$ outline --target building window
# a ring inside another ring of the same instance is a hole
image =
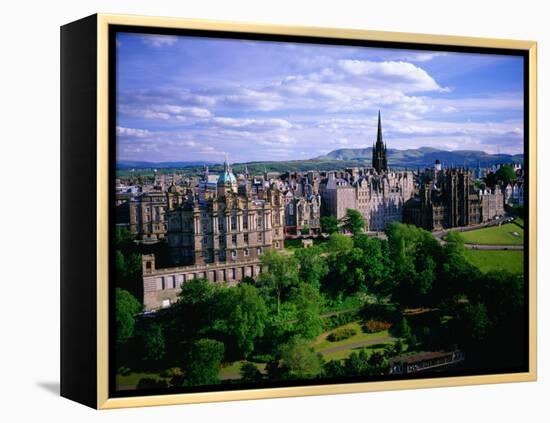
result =
[[[258,240],[259,242],[263,242],[263,235],[260,231],[258,234]]]
[[[223,220],[222,218],[218,218],[218,228],[219,230],[223,230]]]
[[[245,233],[244,236],[244,242],[247,243],[249,242],[249,237],[248,233]]]
[[[235,245],[237,244],[237,235],[235,234],[233,235],[232,236],[232,244]]]
[[[278,248],[279,248],[279,243],[277,240],[275,243],[275,247]]]
[[[263,225],[263,218],[260,216],[258,216],[257,221],[257,227],[258,229],[262,229]]]
[[[248,229],[248,215],[244,215],[243,218],[243,229]]]
[[[232,250],[231,253],[231,255],[232,259],[236,259],[237,258],[237,254],[236,250]]]
[[[233,215],[231,218],[231,230],[233,231],[237,230],[237,217]]]
[[[262,249],[263,248],[259,247],[257,249],[257,254],[260,255],[262,254]]]
[[[244,256],[247,257],[249,256],[249,249],[247,248],[245,249],[244,250]]]

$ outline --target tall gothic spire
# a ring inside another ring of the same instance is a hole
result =
[[[378,119],[377,138],[373,148],[373,157],[372,164],[377,173],[381,174],[380,173],[388,170],[387,164],[386,147],[383,141],[382,129],[381,120],[381,115],[379,110],[378,115]]]
[[[376,143],[379,144],[379,143],[383,143],[382,131],[381,120],[381,114],[379,109],[378,114],[378,122],[377,135],[377,139]]]

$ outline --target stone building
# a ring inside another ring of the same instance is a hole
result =
[[[165,215],[167,208],[167,197],[165,192],[155,190],[142,193],[132,198],[129,202],[129,228],[132,235],[136,240],[144,242],[154,242],[162,239],[166,236],[167,230]]]
[[[522,181],[510,183],[506,186],[504,190],[505,202],[507,205],[524,206],[524,185]]]
[[[285,223],[284,228],[285,234],[294,235],[300,235],[306,228],[309,229],[309,234],[319,234],[321,229],[320,223],[321,209],[321,195],[307,194],[303,196],[296,196],[292,190],[288,190],[284,197],[285,205]]]
[[[375,231],[380,231],[384,230],[387,224],[394,221],[401,221],[405,202],[409,200],[414,194],[414,181],[412,172],[408,171],[401,172],[388,172],[381,175],[373,174],[368,174],[361,177],[355,182],[357,203],[356,209],[360,211],[365,220],[368,230]]]
[[[167,212],[167,240],[172,266],[168,268],[155,268],[155,256],[143,255],[144,306],[146,310],[153,310],[170,305],[176,298],[182,282],[197,277],[204,277],[213,282],[236,283],[246,276],[255,277],[260,273],[260,256],[269,249],[283,250],[284,246],[284,196],[275,184],[266,190],[262,199],[239,191],[237,180],[226,159],[223,172],[217,180],[216,194],[201,201],[197,195],[188,196],[182,204]]]
[[[338,219],[344,218],[347,209],[355,209],[361,212],[365,220],[367,229],[371,231],[379,231],[384,230],[386,225],[393,221],[402,221],[403,204],[414,195],[414,177],[412,171],[389,171],[386,145],[383,141],[381,120],[379,112],[378,119],[377,139],[373,147],[372,168],[357,168],[347,169],[343,172],[330,172],[325,180],[321,182],[320,191],[323,202],[323,214],[334,216]]]
[[[428,230],[439,230],[449,228],[474,225],[482,223],[504,214],[504,197],[499,188],[492,190],[475,188],[470,170],[462,168],[453,168],[442,170],[435,170],[428,169],[419,175],[419,195],[411,199],[405,204],[403,218],[404,222],[416,225]]]

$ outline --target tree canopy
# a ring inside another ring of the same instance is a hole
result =
[[[116,287],[115,295],[116,299],[115,315],[116,321],[116,337],[117,343],[122,344],[132,337],[134,333],[135,323],[135,317],[142,309],[141,303],[127,291]]]
[[[366,223],[362,215],[358,210],[354,209],[347,209],[346,214],[341,220],[341,227],[346,230],[349,231],[355,235],[361,233],[365,229]]]
[[[184,385],[188,386],[209,385],[215,384],[219,382],[219,369],[224,356],[224,343],[215,340],[206,338],[197,340],[192,346],[188,355],[181,365],[185,372]]]
[[[270,250],[261,256],[262,273],[258,279],[258,282],[275,296],[276,300],[276,306],[277,314],[280,313],[281,298],[289,293],[291,287],[297,285],[299,278],[299,265],[298,261],[294,256],[282,254],[276,251]]]
[[[321,229],[323,233],[332,234],[338,232],[339,228],[339,224],[338,219],[334,216],[322,216],[320,220],[321,228]]]

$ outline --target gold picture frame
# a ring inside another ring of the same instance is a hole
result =
[[[89,319],[95,319],[95,352],[88,363],[95,369],[95,389],[86,389],[71,381],[76,365],[62,366],[62,395],[99,409],[213,402],[315,395],[340,394],[362,392],[532,381],[537,380],[537,258],[537,88],[537,43],[533,41],[523,41],[456,36],[374,31],[358,29],[345,29],[256,24],[190,19],[96,14],[89,23],[88,37],[97,48],[93,53],[95,57],[96,114],[95,119],[96,141],[95,148],[96,164],[94,178],[97,189],[93,194],[96,207],[94,215],[96,243],[94,252],[95,308]],[[303,37],[315,37],[348,40],[387,41],[392,42],[436,45],[520,50],[528,53],[529,68],[528,83],[529,112],[528,119],[528,169],[529,191],[528,217],[529,321],[529,371],[520,373],[442,377],[433,378],[285,387],[174,394],[121,397],[109,397],[109,320],[109,247],[109,121],[110,117],[109,102],[109,27],[114,25],[172,29],[189,29]],[[62,348],[62,358],[77,353],[74,346],[77,329],[73,331],[66,329],[65,348]],[[62,317],[71,318],[72,311],[64,307],[62,302]],[[77,23],[67,24],[67,36],[77,37],[68,30],[76,27]],[[66,125],[70,118],[68,110],[66,115],[62,115]],[[62,195],[71,195],[62,190]],[[69,162],[71,153],[66,154]],[[65,325],[62,319],[62,332]],[[71,248],[67,241],[66,248]]]

